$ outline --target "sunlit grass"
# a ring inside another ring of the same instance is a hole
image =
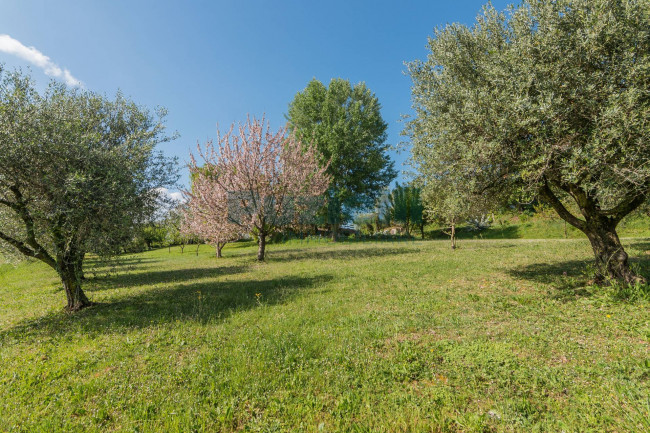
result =
[[[650,431],[650,304],[647,300],[621,301],[613,290],[584,286],[590,277],[582,271],[592,257],[586,240],[466,240],[453,252],[445,241],[362,243],[293,242],[269,246],[267,263],[255,264],[255,246],[240,243],[225,248],[223,260],[214,258],[214,250],[204,245],[196,256],[193,248],[154,251],[126,257],[119,266],[88,267],[85,287],[96,306],[71,316],[62,312],[65,298],[54,273],[36,262],[0,270],[0,431],[373,431]],[[624,242],[637,267],[650,276],[650,239],[631,239]]]

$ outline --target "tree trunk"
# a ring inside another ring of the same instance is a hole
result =
[[[423,240],[425,239],[424,227],[424,223],[423,221],[420,225],[420,229],[422,241]]]
[[[596,282],[601,284],[605,283],[609,280],[618,280],[627,284],[644,283],[644,278],[636,274],[630,267],[628,261],[628,255],[624,250],[615,229],[615,226],[601,222],[600,224],[589,223],[584,231],[590,241],[595,257],[597,269]]]
[[[451,247],[452,249],[456,249],[456,242],[455,227],[455,223],[452,223],[450,229]]]
[[[339,225],[338,223],[333,223],[331,226],[331,232],[332,230],[331,237],[331,238],[333,242],[337,242],[338,241]]]
[[[643,203],[646,199],[645,195],[634,196],[607,211],[602,211],[599,202],[578,186],[572,185],[556,185],[572,196],[577,204],[584,219],[574,216],[561,202],[550,187],[549,183],[546,179],[540,188],[540,196],[549,202],[563,220],[582,231],[589,239],[595,256],[597,269],[596,282],[600,284],[606,283],[610,280],[617,280],[625,284],[646,283],[645,279],[634,272],[630,267],[628,261],[628,256],[623,247],[616,232],[616,226],[624,217]]]
[[[92,304],[86,296],[81,287],[81,279],[80,274],[81,264],[74,264],[66,263],[59,266],[59,273],[63,284],[67,299],[67,310],[73,312],[78,311]]]
[[[218,258],[222,258],[222,250],[223,248],[226,244],[226,242],[217,242],[216,246],[216,257]]]
[[[265,255],[266,237],[266,233],[260,233],[258,237],[258,249],[257,260],[260,261],[264,261]]]
[[[183,254],[185,246],[185,244],[181,244],[180,246],[181,250],[182,255]]]

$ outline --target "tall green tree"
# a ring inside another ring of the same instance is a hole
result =
[[[387,153],[386,135],[387,125],[380,113],[381,106],[376,96],[362,83],[353,85],[347,80],[337,78],[331,80],[328,87],[316,79],[312,80],[303,91],[298,93],[290,104],[287,118],[290,130],[295,132],[304,143],[313,142],[321,155],[321,164],[329,163],[327,171],[332,179],[328,193],[327,217],[332,229],[333,239],[337,240],[339,224],[345,219],[350,210],[363,207],[371,208],[377,198],[396,176],[394,165]]]
[[[644,280],[630,269],[627,256],[616,232],[616,226],[624,217],[647,201],[650,187],[650,8],[647,1],[627,0],[526,0],[503,14],[487,5],[472,28],[456,24],[437,29],[429,42],[428,60],[411,62],[408,69],[413,81],[413,98],[416,115],[405,129],[413,143],[413,156],[423,178],[432,181],[448,175],[460,182],[470,179],[476,197],[517,193],[539,196],[554,208],[565,221],[584,232],[591,243],[601,279],[616,279],[629,283]],[[571,212],[568,200],[574,202],[579,212]]]
[[[67,298],[67,310],[76,311],[91,304],[81,288],[83,262],[87,252],[109,255],[114,253],[131,240],[140,225],[150,219],[159,204],[163,187],[172,185],[177,179],[175,161],[164,157],[154,149],[158,143],[168,140],[161,119],[120,95],[112,100],[88,91],[67,89],[64,85],[53,83],[40,95],[29,77],[19,72],[8,72],[0,70],[0,248],[4,252],[38,259],[50,266],[60,275]]]

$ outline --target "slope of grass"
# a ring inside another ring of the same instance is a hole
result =
[[[63,314],[64,295],[53,272],[36,262],[0,270],[0,431],[127,431],[131,432],[250,431],[524,431],[650,431],[650,303],[646,300],[620,301],[613,290],[585,286],[584,264],[592,259],[587,242],[572,240],[466,240],[453,253],[443,241],[391,243],[328,244],[295,242],[270,246],[267,264],[254,263],[254,247],[242,243],[227,247],[221,260],[214,259],[213,250],[203,246],[197,257],[191,250],[161,250],[125,257],[115,266],[98,265],[87,271],[86,291],[98,305],[74,315]],[[650,238],[625,241],[634,263],[650,276]]]
[[[580,231],[562,220],[554,214],[550,213],[528,217],[524,214],[519,213],[514,215],[508,215],[496,218],[489,228],[477,231],[468,226],[461,226],[456,234],[461,239],[585,239],[585,235]],[[619,237],[650,237],[650,218],[644,215],[634,214],[624,219],[617,227]],[[449,237],[442,232],[438,226],[430,225],[426,231],[430,238],[445,239]]]

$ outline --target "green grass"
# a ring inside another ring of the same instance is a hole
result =
[[[224,259],[216,260],[211,249],[204,246],[197,257],[191,249],[160,250],[124,257],[121,265],[87,270],[86,292],[98,305],[71,316],[62,312],[65,298],[54,273],[39,263],[0,267],[0,431],[50,432],[69,431],[189,432],[194,431],[475,431],[520,432],[650,431],[650,302],[642,297],[633,302],[620,300],[615,290],[586,286],[585,264],[592,260],[587,241],[580,240],[466,240],[453,252],[445,241],[327,244],[295,242],[268,246],[268,263],[254,263],[255,248],[242,243],[226,247]],[[629,239],[624,242],[637,267],[650,276],[650,239]]]
[[[580,231],[552,214],[545,214],[528,217],[524,214],[518,212],[517,214],[501,216],[488,228],[478,231],[465,226],[460,227],[457,234],[460,239],[577,239],[584,239],[585,235]],[[650,219],[642,214],[633,214],[624,219],[617,227],[617,231],[620,237],[650,237]],[[429,225],[426,231],[429,238],[444,239],[449,238],[435,225]]]

